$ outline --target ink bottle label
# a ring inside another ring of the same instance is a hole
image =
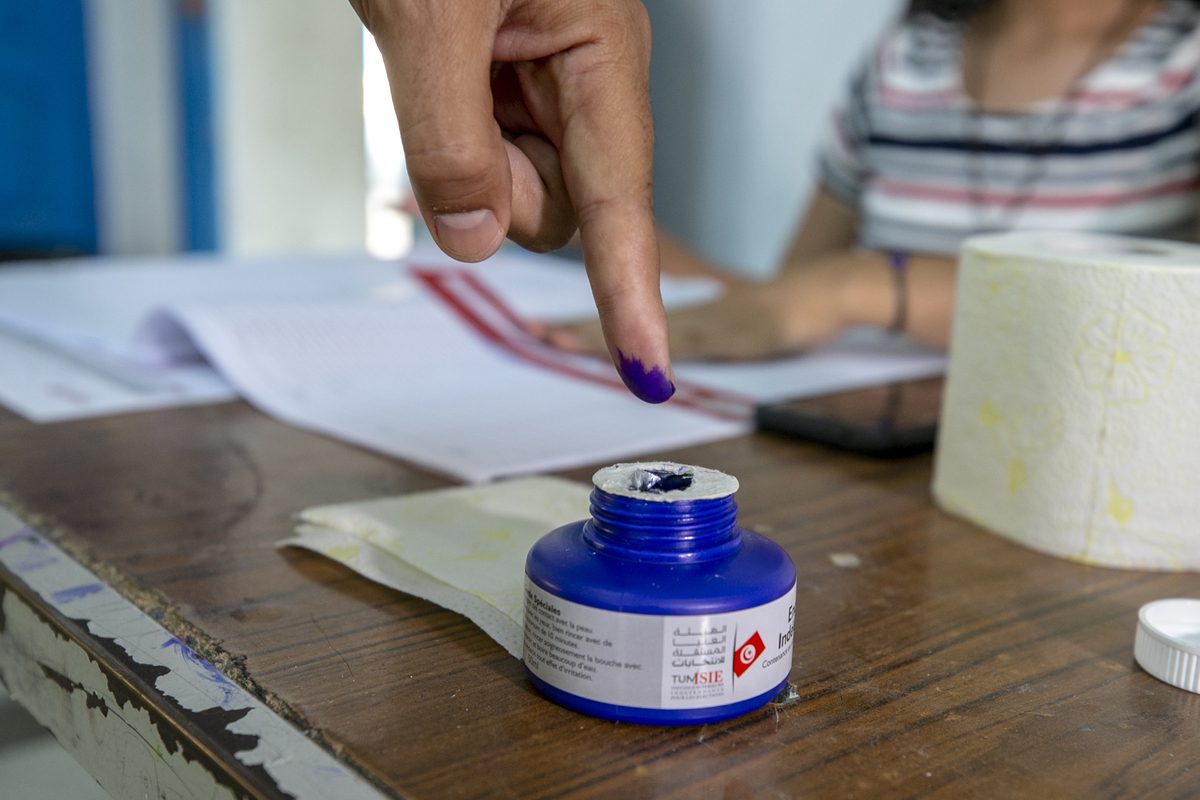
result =
[[[532,546],[526,561],[523,659],[533,685],[554,702],[604,719],[650,724],[700,724],[726,719],[760,708],[785,687],[791,667],[795,618],[796,570],[786,552],[769,538],[737,527],[736,478],[715,470],[670,462],[620,463],[594,474],[589,517],[553,530]]]
[[[782,596],[766,604],[727,613],[682,616],[624,613],[583,605],[555,596],[526,580],[524,658],[530,673],[555,688],[592,701],[648,709],[689,709],[728,705],[760,696],[785,681],[791,668],[795,609],[795,583]]]

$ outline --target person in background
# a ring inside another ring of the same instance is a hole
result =
[[[1188,240],[1196,235],[1200,163],[1200,4],[1186,0],[926,0],[917,3],[880,41],[855,75],[820,156],[820,183],[773,279],[765,283],[734,282],[716,303],[669,314],[670,346],[674,358],[754,359],[803,350],[857,324],[893,328],[930,345],[945,346],[949,336],[958,245],[971,234],[1012,229],[1080,230]],[[662,237],[662,270],[678,274],[723,274],[716,268],[668,237]],[[551,343],[568,350],[594,350],[598,339],[594,324],[540,330]]]
[[[463,261],[480,261],[495,252],[506,236],[534,251],[558,248],[578,230],[608,350],[627,386],[642,400],[661,403],[673,394],[664,313],[658,286],[658,252],[651,197],[653,135],[648,93],[650,34],[648,18],[640,0],[350,0],[353,7],[376,41],[386,66],[412,184],[423,217],[438,245],[448,254]]]

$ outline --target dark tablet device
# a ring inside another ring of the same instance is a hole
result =
[[[935,440],[944,379],[940,376],[845,392],[766,404],[756,408],[756,421],[761,430],[786,434],[860,453],[885,457],[902,456],[931,449]]]

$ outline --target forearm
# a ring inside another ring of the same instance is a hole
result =
[[[810,200],[807,209],[798,222],[781,260],[780,273],[785,272],[812,259],[842,252],[853,247],[857,239],[859,217],[857,209],[842,202],[823,186],[819,185]]]

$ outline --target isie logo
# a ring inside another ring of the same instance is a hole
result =
[[[758,659],[766,648],[760,634],[756,632],[737,648],[734,663],[734,672],[736,677],[741,677]]]
[[[723,670],[710,670],[712,671],[698,672],[684,675],[676,674],[672,674],[673,684],[701,685],[710,685],[723,683]]]

